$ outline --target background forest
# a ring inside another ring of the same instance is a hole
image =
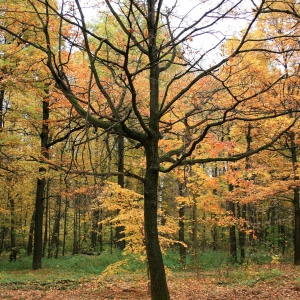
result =
[[[300,265],[299,146],[299,32],[300,8],[297,1],[238,1],[237,5],[227,1],[203,1],[200,19],[178,25],[171,22],[180,7],[172,6],[163,9],[162,1],[105,1],[99,5],[97,19],[85,20],[81,1],[1,1],[0,8],[0,256],[7,258],[11,250],[17,250],[24,256],[33,254],[33,269],[41,269],[41,257],[54,258],[75,254],[110,255],[119,249],[149,263],[151,282],[155,281],[151,269],[157,262],[148,262],[157,249],[151,242],[153,216],[163,254],[176,256],[181,267],[201,268],[198,257],[207,252],[225,253],[227,263],[262,262],[277,260],[293,260],[294,264]],[[242,23],[233,32],[220,34],[214,24],[225,20]],[[166,291],[163,296],[155,294],[152,299],[169,299]],[[206,33],[215,39],[211,44],[203,37]],[[191,10],[197,10],[200,4],[195,4]],[[204,23],[206,17],[216,20]]]

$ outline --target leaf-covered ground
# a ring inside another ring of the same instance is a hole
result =
[[[215,300],[230,299],[228,300],[240,299],[244,300],[251,299],[279,299],[284,300],[289,299],[293,300],[300,299],[300,269],[291,265],[281,265],[271,269],[267,266],[258,266],[242,269],[237,272],[232,270],[222,270],[218,273],[199,273],[198,279],[191,273],[176,273],[171,275],[168,281],[172,300],[191,300],[198,299]],[[2,283],[0,286],[0,299],[49,299],[47,300],[60,299],[76,300],[83,299],[115,299],[150,300],[147,290],[147,280],[137,275],[112,275],[107,277],[99,278],[87,282],[83,279],[76,281],[66,280],[66,281],[30,283],[15,282],[13,283]]]

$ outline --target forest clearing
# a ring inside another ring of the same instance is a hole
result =
[[[9,300],[14,292],[38,298],[52,297],[56,294],[73,293],[73,298],[79,297],[135,298],[157,300],[205,298],[210,299],[296,299],[298,295],[300,256],[300,65],[300,2],[294,0],[80,0],[0,0],[0,236],[1,288]],[[139,279],[133,279],[140,268]]]
[[[0,299],[43,299],[47,300],[58,299],[69,299],[76,300],[85,299],[89,300],[98,299],[117,299],[150,300],[149,283],[146,274],[146,268],[141,264],[134,266],[133,261],[130,270],[118,267],[110,268],[113,259],[120,259],[121,256],[113,256],[110,261],[98,256],[94,257],[78,255],[79,256],[45,260],[43,269],[31,271],[29,258],[22,258],[21,262],[9,263],[1,258],[0,263]],[[197,271],[186,266],[185,270],[179,268],[173,260],[173,266],[168,267],[168,282],[170,289],[171,300],[205,300],[240,299],[251,300],[268,299],[295,300],[300,298],[300,276],[299,267],[289,263],[282,263],[277,261],[261,264],[246,264],[242,266],[223,264],[216,264],[209,268],[213,263],[206,261],[203,269],[199,269],[197,279]],[[214,255],[220,255],[217,251]],[[104,265],[109,266],[105,270]]]

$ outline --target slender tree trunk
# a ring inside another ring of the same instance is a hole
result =
[[[119,171],[118,179],[118,183],[120,187],[124,188],[124,143],[124,138],[121,134],[118,137],[118,173]],[[125,247],[125,235],[124,233],[125,227],[121,225],[119,227],[117,224],[116,231],[116,247],[122,251]]]
[[[35,210],[32,215],[31,222],[30,220],[30,225],[28,237],[27,250],[27,254],[29,257],[32,253],[33,247],[33,240],[34,230],[35,214]]]
[[[213,213],[211,213],[211,224],[212,222],[211,230],[211,234],[213,241],[212,245],[213,251],[217,250],[217,227],[215,223],[216,215]]]
[[[74,211],[73,220],[73,245],[72,254],[78,254],[79,250],[78,241],[78,207],[77,199],[75,199]]]
[[[7,233],[8,230],[6,230],[8,229],[4,226],[1,227],[0,240],[0,256],[3,251],[4,247],[4,243],[5,237]]]
[[[50,251],[51,253],[50,245],[48,244],[48,235],[50,219],[49,216],[49,209],[48,192],[48,181],[46,180],[47,181],[46,185],[45,198],[44,196],[45,206],[45,213],[44,230],[43,247],[43,252],[42,256],[45,257],[46,247],[47,249],[47,243],[48,245],[48,258],[52,257]]]
[[[243,263],[245,260],[246,255],[245,255],[246,237],[245,227],[246,215],[246,205],[244,204],[239,204],[238,207],[239,219],[242,220],[242,225],[239,231],[239,242],[241,259],[241,263]]]
[[[78,227],[77,231],[78,233],[77,238],[78,242],[77,245],[78,249],[77,250],[77,255],[80,251],[82,242],[81,223],[81,215],[82,211],[81,213],[80,199],[78,199],[78,212],[77,223]]]
[[[4,126],[4,118],[3,113],[4,97],[4,93],[5,93],[3,89],[1,89],[0,92],[0,131]],[[1,77],[0,79],[1,81]]]
[[[237,248],[236,229],[236,225],[234,224],[230,226],[229,231],[229,246],[230,256],[234,262],[237,262]],[[228,201],[227,205],[228,209],[232,214],[232,216],[234,219],[236,215],[235,210],[235,203],[232,201]],[[230,183],[228,187],[229,191],[233,191],[233,185],[231,184]]]
[[[3,113],[4,95],[4,91],[2,88],[0,91],[0,131],[1,133],[3,126],[4,128],[4,118]],[[1,232],[0,249],[0,254],[2,253],[4,245],[5,234],[6,232],[6,228],[5,226],[1,226]],[[0,79],[1,81],[1,77]]]
[[[67,198],[65,199],[64,216],[64,223],[63,238],[62,255],[63,257],[65,254],[66,241],[67,231],[67,222],[68,218],[67,217],[69,202]]]
[[[10,206],[10,245],[11,249],[15,248],[16,246],[16,241],[15,224],[15,203],[14,199],[11,197],[10,190],[8,193],[9,204]]]
[[[36,191],[35,208],[35,221],[34,226],[35,224],[34,235],[34,243],[33,262],[32,266],[34,270],[42,268],[42,263],[43,241],[43,224],[44,202],[44,195],[46,184],[45,176],[46,170],[45,166],[40,166],[39,169],[37,183]],[[45,158],[49,158],[48,148],[47,143],[48,145],[49,127],[48,129],[49,109],[49,103],[47,98],[43,100],[43,118],[42,131],[40,136],[41,142],[41,153]]]
[[[194,199],[193,208],[193,241],[194,255],[196,271],[197,275],[197,279],[199,279],[200,271],[199,262],[198,243],[198,214],[197,201],[198,200]]]
[[[56,260],[58,258],[59,246],[59,241],[60,227],[61,209],[61,195],[57,195],[56,200],[56,206],[55,217],[52,234],[51,239],[51,249],[53,249]]]
[[[181,262],[184,264],[186,263],[186,255],[185,236],[185,211],[186,207],[185,203],[180,203],[179,208],[179,233],[179,253]],[[179,183],[179,195],[181,196],[185,196],[186,192],[185,193],[186,187],[185,183]]]
[[[103,252],[104,251],[103,244],[103,225],[101,222],[99,226],[98,242],[99,244],[100,252]],[[103,213],[102,209],[100,209],[99,220],[100,221],[104,220],[103,219]]]
[[[99,215],[100,213],[99,208],[94,208],[92,211],[92,222],[91,239],[91,248],[95,251],[97,247],[98,241],[99,227],[98,222],[99,224]]]
[[[268,213],[269,221],[269,225],[268,238],[270,247],[270,251],[275,251],[275,245],[276,235],[276,211],[275,207],[273,203],[271,203]]]
[[[251,250],[250,248],[251,252],[253,247],[252,247],[254,240],[254,230],[256,226],[257,221],[256,220],[256,206],[252,203],[248,203],[247,205],[248,213],[248,217],[249,223],[253,232],[253,233],[249,235],[249,239],[251,246]]]

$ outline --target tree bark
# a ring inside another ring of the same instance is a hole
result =
[[[293,201],[294,205],[294,264],[296,265],[300,265],[300,206],[299,187],[295,188],[294,189],[294,197]]]
[[[4,96],[4,90],[2,90],[4,89],[0,90],[0,129],[4,127],[4,119],[3,112]]]
[[[178,231],[179,239],[179,250],[180,260],[184,265],[186,262],[186,248],[184,244],[185,244],[185,211],[186,207],[185,203],[181,203],[179,207],[179,233]],[[186,187],[185,183],[179,183],[179,195],[181,196],[185,196],[185,187]]]
[[[192,231],[193,237],[193,241],[195,265],[197,275],[197,279],[199,279],[199,273],[200,269],[199,264],[198,243],[198,214],[197,201],[198,200],[194,199],[193,204],[193,227]]]
[[[46,169],[44,166],[40,166],[39,169],[37,182],[35,204],[34,242],[33,260],[32,267],[35,270],[42,268],[42,263],[43,241],[43,224],[44,202],[44,194],[46,185],[46,181],[45,177]],[[49,115],[49,103],[46,97],[43,101],[43,118],[42,131],[40,135],[41,145],[41,153],[45,158],[49,159],[48,146],[48,140],[49,132],[48,123]]]
[[[229,229],[229,248],[230,256],[234,262],[237,262],[237,248],[236,229],[236,225],[234,224],[235,225],[231,225]],[[232,214],[233,218],[235,218],[235,203],[231,201],[228,201],[228,210],[233,213]],[[232,185],[229,185],[229,188],[233,188]]]
[[[63,239],[62,256],[66,255],[65,254],[66,241],[67,231],[67,226],[68,216],[67,218],[69,203],[69,201],[66,197],[65,201],[64,214],[64,222]]]
[[[35,210],[32,215],[31,222],[30,220],[30,225],[28,237],[27,250],[27,254],[29,257],[32,253],[33,247],[33,239],[34,231],[35,215]]]
[[[61,209],[61,195],[57,195],[56,198],[56,206],[55,217],[52,234],[51,241],[51,248],[53,251],[56,259],[58,258],[59,246],[59,241],[60,227]]]
[[[162,255],[159,243],[158,234],[157,218],[158,216],[157,210],[158,200],[158,180],[159,176],[158,167],[158,139],[154,139],[145,146],[147,167],[146,168],[146,172],[144,180],[144,212],[145,240],[151,287],[151,300],[169,300],[170,298],[166,278]]]
[[[299,196],[300,189],[298,185],[299,177],[298,173],[297,150],[298,146],[296,145],[295,138],[295,134],[292,130],[289,134],[289,136],[291,143],[290,148],[294,175],[294,179],[296,187],[293,190],[293,195],[294,217],[294,265],[300,265],[300,194]]]
[[[241,263],[243,263],[245,261],[246,253],[245,254],[246,239],[245,225],[246,219],[246,204],[240,204],[239,203],[238,208],[239,219],[242,220],[242,224],[240,229],[239,232],[239,242],[241,259]]]
[[[15,202],[14,200],[11,196],[10,191],[8,191],[8,196],[10,208],[10,218],[11,216],[10,223],[10,245],[11,249],[15,248],[16,246],[16,240],[15,223]]]
[[[36,193],[35,210],[34,242],[33,261],[32,267],[34,271],[35,270],[42,268],[42,264],[43,242],[43,224],[44,202],[44,192],[46,183],[44,177],[40,177],[42,178],[38,178],[37,183]],[[46,171],[44,167],[40,167],[39,170],[39,174],[43,174]]]
[[[124,143],[124,138],[121,134],[118,137],[118,174],[119,172],[118,179],[118,183],[122,189],[123,188],[124,188]],[[119,250],[123,250],[125,247],[125,235],[124,233],[125,227],[121,225],[117,225],[116,228],[116,235],[115,233],[116,239],[116,246]]]

